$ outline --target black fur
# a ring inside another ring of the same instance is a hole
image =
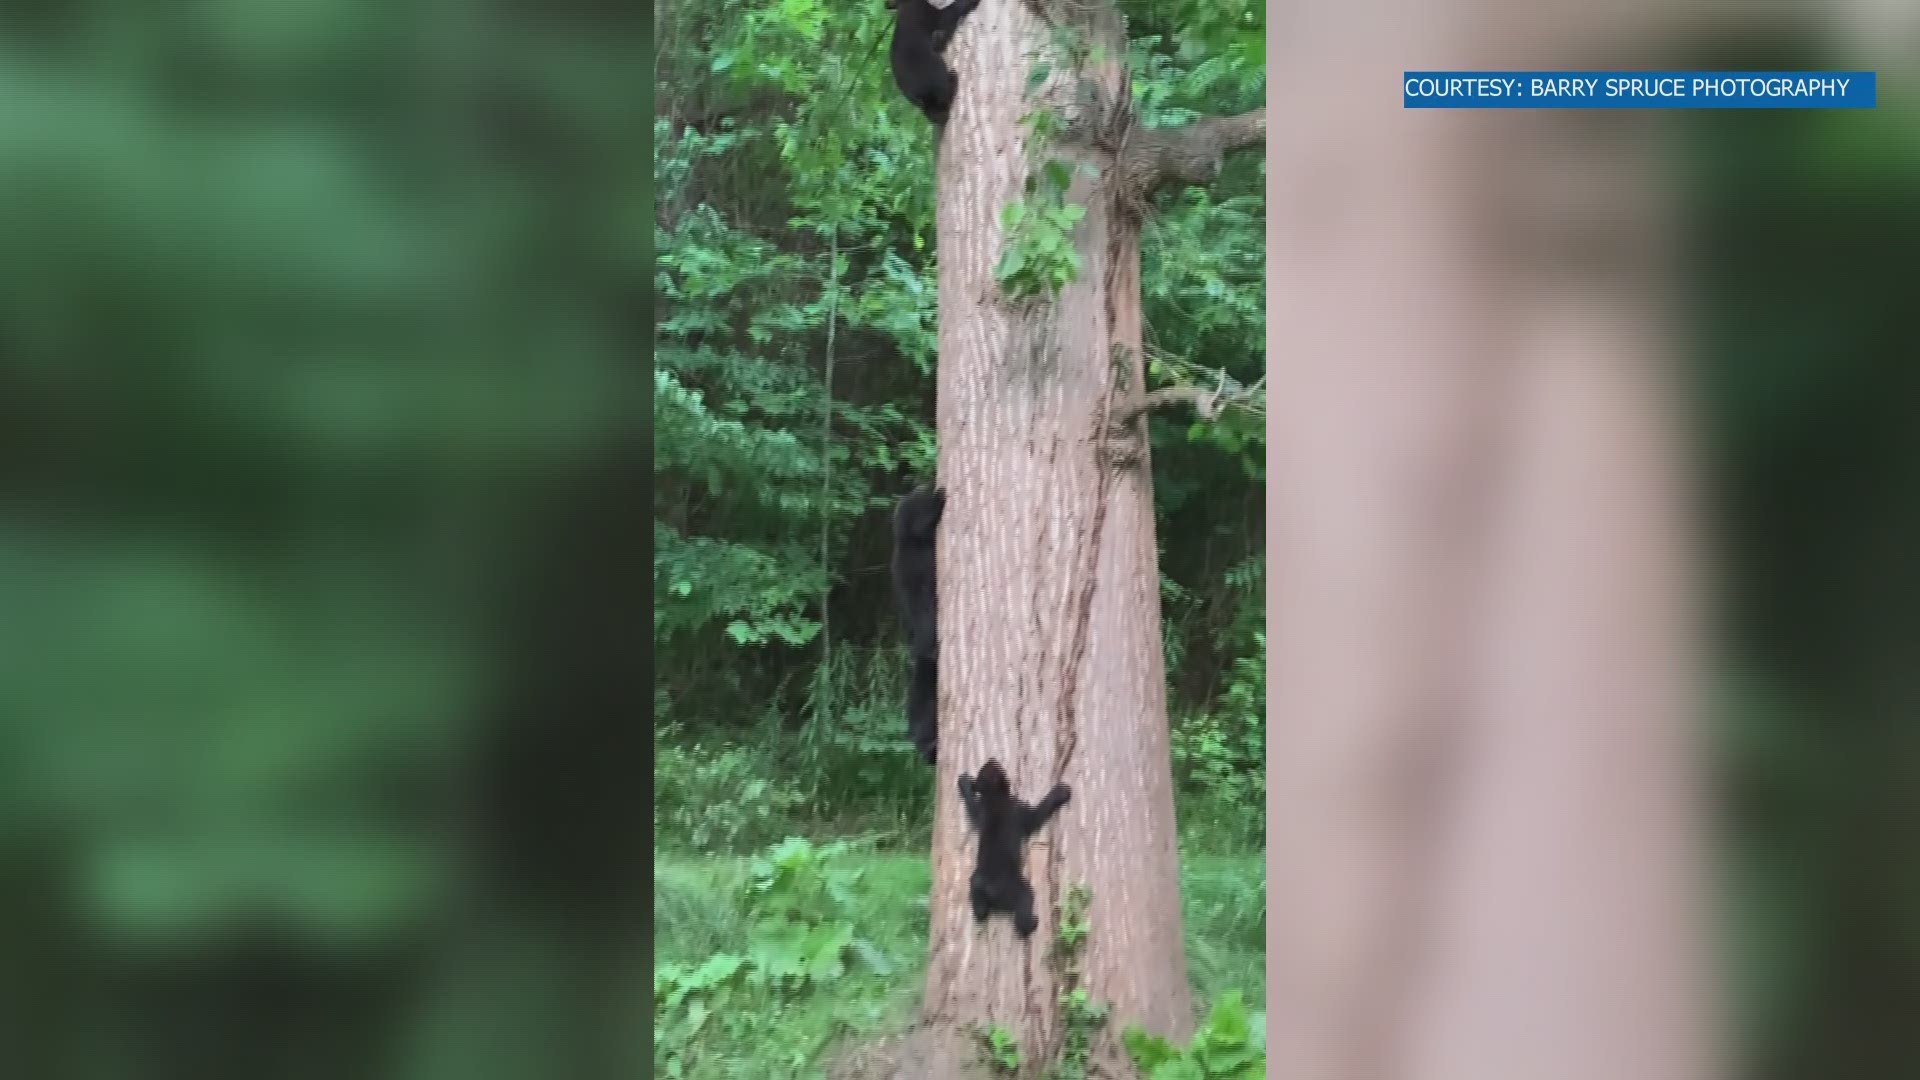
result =
[[[945,8],[935,8],[926,0],[888,0],[887,6],[896,10],[896,25],[891,45],[890,56],[895,79],[904,96],[920,108],[931,122],[941,126],[946,122],[957,88],[957,77],[941,56],[963,18],[977,6],[980,0],[955,0]]]
[[[1030,806],[1012,794],[1008,778],[997,760],[990,760],[982,766],[977,780],[963,773],[957,782],[969,821],[979,836],[976,866],[970,882],[970,899],[976,921],[984,921],[994,910],[1011,913],[1019,936],[1030,936],[1037,927],[1033,891],[1023,872],[1023,845],[1072,797],[1069,786],[1058,783],[1039,804]]]
[[[918,489],[901,500],[895,511],[892,571],[894,592],[913,662],[908,693],[908,722],[910,738],[929,765],[937,760],[937,685],[938,663],[937,599],[935,563],[936,533],[944,511],[946,495],[942,489]]]
[[[936,533],[943,516],[946,497],[944,490],[923,488],[906,495],[897,505],[894,518],[893,585],[909,648],[916,656],[937,651],[937,586],[935,570]]]
[[[925,761],[931,765],[937,761],[938,737],[937,710],[938,659],[937,654],[919,655],[913,658],[907,697],[908,729],[910,739]]]

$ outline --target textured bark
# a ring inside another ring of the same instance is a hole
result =
[[[1004,302],[992,275],[1002,245],[1001,207],[1021,196],[1029,165],[1018,124],[1031,51],[1046,31],[1028,6],[985,3],[964,24],[948,54],[962,87],[939,151],[938,198],[940,316],[938,390],[939,475],[950,497],[939,535],[941,670],[929,966],[923,1008],[923,1051],[910,1055],[915,1080],[967,1072],[957,1035],[994,1023],[1013,1032],[1028,1063],[1049,1059],[1059,1042],[1058,977],[1051,963],[1058,899],[1073,882],[1089,885],[1091,931],[1083,961],[1084,986],[1114,1009],[1098,1055],[1117,1065],[1117,1035],[1130,1023],[1178,1038],[1192,1029],[1181,926],[1153,511],[1147,463],[1118,469],[1107,462],[1108,417],[1117,398],[1144,391],[1138,365],[1115,365],[1115,345],[1140,356],[1138,235],[1090,188],[1071,193],[1088,211],[1076,235],[1083,271],[1054,303],[1018,307]],[[1023,944],[1003,916],[976,930],[966,897],[974,847],[954,782],[992,757],[1003,763],[1019,796],[1034,802],[1058,779],[1073,786],[1072,802],[1028,845],[1028,872],[1036,890],[1041,928]],[[1122,55],[1118,24],[1102,27],[1112,55]],[[1117,70],[1094,73],[1110,88],[1118,86]]]

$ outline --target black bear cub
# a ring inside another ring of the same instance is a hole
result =
[[[957,782],[969,821],[978,834],[977,861],[970,885],[970,898],[975,920],[982,923],[994,910],[1012,914],[1017,932],[1023,938],[1031,935],[1037,927],[1033,891],[1023,872],[1023,845],[1072,797],[1069,786],[1058,783],[1039,804],[1030,806],[1012,794],[1007,775],[996,759],[982,765],[977,779],[962,773]]]
[[[941,56],[963,18],[978,5],[979,0],[954,0],[944,8],[936,8],[926,0],[887,0],[887,7],[896,9],[896,25],[889,55],[896,81],[904,96],[920,108],[931,122],[941,126],[946,122],[957,88],[957,77]]]
[[[938,656],[935,551],[936,531],[943,514],[946,496],[943,489],[918,489],[901,500],[895,511],[892,571],[894,591],[912,659],[907,700],[909,738],[929,765],[937,759],[937,688]]]

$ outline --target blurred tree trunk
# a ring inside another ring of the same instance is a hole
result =
[[[1270,453],[1273,499],[1269,769],[1269,1071],[1288,1080],[1460,1080],[1533,1076],[1695,1080],[1714,1075],[1701,905],[1700,782],[1693,750],[1695,643],[1684,460],[1661,367],[1671,259],[1650,147],[1625,116],[1386,113],[1351,90],[1356,49],[1383,84],[1417,51],[1436,67],[1576,67],[1533,50],[1582,38],[1566,26],[1623,27],[1569,6],[1548,15],[1462,0],[1409,10],[1384,33],[1365,9],[1321,8],[1295,26],[1273,68],[1290,108],[1277,118],[1271,324],[1283,343],[1272,359]]]
[[[1142,416],[1114,426],[1109,417],[1143,393],[1138,222],[1122,205],[1180,173],[1181,156],[1161,144],[1149,159],[1116,152],[1126,140],[1060,139],[1050,156],[1099,166],[1100,180],[1079,177],[1067,197],[1087,209],[1074,234],[1081,271],[1055,300],[1018,305],[1004,297],[993,273],[1002,251],[1001,209],[1022,196],[1031,165],[1022,130],[1027,75],[1049,29],[1028,5],[984,4],[964,23],[949,55],[962,87],[938,154],[939,291],[938,472],[949,497],[939,536],[940,714],[929,960],[918,1063],[902,1071],[919,1077],[961,1074],[974,1056],[974,1032],[994,1024],[1014,1035],[1029,1070],[1054,1057],[1063,1036],[1058,1000],[1063,983],[1053,961],[1058,901],[1072,885],[1089,887],[1091,932],[1081,961],[1082,985],[1114,1011],[1095,1043],[1095,1059],[1119,1067],[1118,1034],[1130,1025],[1182,1038],[1194,1025],[1182,936],[1154,515]],[[991,757],[1005,765],[1017,795],[1034,803],[1058,780],[1072,785],[1072,802],[1028,845],[1027,858],[1041,926],[1024,944],[1003,915],[976,930],[967,891],[976,845],[954,785]],[[1199,158],[1261,137],[1260,123],[1229,119],[1195,132]],[[1124,29],[1105,7],[1082,17],[1081,32],[1110,57],[1124,56]],[[1108,101],[1128,101],[1120,68],[1090,60],[1084,70]]]

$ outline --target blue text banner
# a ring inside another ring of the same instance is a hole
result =
[[[1736,72],[1728,71],[1407,71],[1403,73],[1403,107],[1408,108],[1470,109],[1509,108],[1672,108],[1695,109],[1740,108],[1875,108],[1877,95],[1876,74],[1869,71]]]

